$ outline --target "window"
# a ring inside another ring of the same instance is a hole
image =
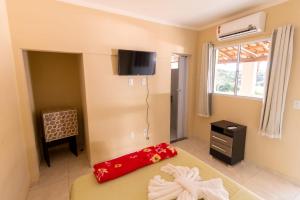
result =
[[[214,80],[214,93],[233,95],[262,98],[264,94],[264,89],[267,70],[268,59],[270,47],[271,44],[269,40],[264,40],[262,41],[245,43],[237,45],[233,45],[224,47],[220,47],[216,49],[216,60]]]

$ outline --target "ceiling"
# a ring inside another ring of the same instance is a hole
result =
[[[263,6],[268,6],[288,0],[59,0],[64,2],[92,8],[128,16],[139,18],[150,21],[194,29],[200,29],[210,24],[241,12]]]

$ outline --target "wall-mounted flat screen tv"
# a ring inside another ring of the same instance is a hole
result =
[[[121,75],[153,75],[155,74],[156,62],[156,52],[137,51],[127,50],[120,50],[122,49],[118,50],[118,74]]]

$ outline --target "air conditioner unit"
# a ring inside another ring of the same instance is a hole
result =
[[[226,40],[239,38],[247,35],[259,33],[264,31],[265,27],[266,17],[266,13],[264,12],[258,12],[260,13],[253,14],[233,21],[226,23],[223,24],[217,27],[217,39],[220,40]]]

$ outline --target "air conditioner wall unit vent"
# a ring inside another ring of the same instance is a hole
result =
[[[264,32],[265,28],[266,17],[266,13],[264,12],[260,12],[255,14],[244,17],[230,22],[222,24],[223,25],[218,26],[217,31],[217,39],[219,40],[223,40],[236,39],[249,35]]]

